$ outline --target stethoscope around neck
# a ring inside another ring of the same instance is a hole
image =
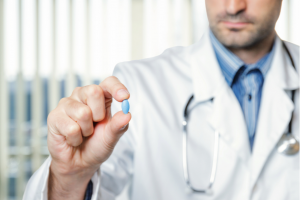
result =
[[[194,97],[193,94],[188,101],[185,107],[184,112],[184,119],[182,124],[183,126],[183,155],[182,153],[183,159],[183,172],[185,180],[191,192],[209,194],[212,192],[211,189],[215,181],[219,151],[219,132],[215,129],[213,161],[211,173],[208,186],[204,189],[197,189],[193,187],[190,180],[189,169],[188,171],[187,150],[188,131],[187,129],[189,114],[188,108]],[[299,142],[292,134],[292,122],[294,110],[288,126],[288,132],[284,133],[280,139],[276,146],[278,152],[285,155],[296,155],[299,151]],[[292,65],[294,68],[296,70],[294,61],[287,47],[283,41],[282,42],[283,46],[288,55]],[[292,90],[291,99],[295,106],[294,100],[295,96],[295,90]]]

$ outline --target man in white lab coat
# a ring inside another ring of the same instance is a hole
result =
[[[76,88],[71,96],[63,99],[48,117],[48,147],[51,155],[29,181],[24,196],[24,200],[47,199],[93,199],[111,200],[120,194],[126,184],[130,183],[129,194],[131,200],[162,200],[213,199],[244,200],[248,199],[279,200],[292,200],[299,199],[299,153],[288,155],[278,152],[278,141],[290,129],[294,138],[299,139],[299,80],[297,71],[299,67],[299,47],[280,40],[274,29],[281,7],[282,0],[206,0],[206,5],[210,27],[196,44],[186,47],[174,47],[153,58],[122,63],[115,68],[114,75],[104,80],[99,86],[95,85]],[[191,185],[198,190],[208,188],[213,165],[214,147],[218,146],[215,180],[210,193],[199,193],[188,190],[183,171],[183,127],[182,123],[184,110],[191,95],[195,96],[188,109],[188,132],[187,159]],[[128,98],[131,106],[130,113],[124,115],[120,108],[120,102]],[[215,132],[220,142],[215,143]]]

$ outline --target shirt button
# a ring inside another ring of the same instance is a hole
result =
[[[252,95],[250,93],[248,96],[248,100],[251,101],[252,97]]]

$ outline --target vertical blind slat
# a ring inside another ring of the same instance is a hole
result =
[[[69,24],[68,30],[69,36],[69,49],[68,65],[69,63],[66,79],[66,92],[65,96],[70,96],[72,93],[77,84],[76,83],[76,79],[74,70],[73,55],[74,51],[73,50],[74,47],[73,42],[73,32],[72,34],[73,26],[73,9],[73,0],[69,0],[68,6],[69,14],[68,18]]]
[[[17,174],[17,198],[20,199],[22,195],[25,182],[24,159],[25,160],[23,152],[24,143],[25,135],[25,111],[26,105],[25,101],[24,82],[25,84],[21,70],[18,74],[17,79],[16,101],[16,139],[17,147],[16,151],[17,155],[17,160],[18,166],[17,164],[18,169]]]
[[[57,42],[57,25],[56,21],[58,20],[56,16],[57,16],[57,2],[56,0],[52,0],[52,24],[50,25],[52,28],[52,39],[51,37],[52,43],[53,45],[51,50],[52,52],[52,59],[53,59],[52,63],[53,63],[52,67],[50,71],[49,90],[49,111],[53,110],[57,105],[60,98],[59,99],[60,90],[58,80],[57,74],[58,76],[57,69],[57,58],[56,54]]]
[[[34,52],[36,55],[36,64],[35,73],[32,86],[32,102],[31,100],[32,106],[31,104],[32,112],[32,145],[32,168],[33,172],[37,170],[41,163],[41,137],[42,117],[43,107],[42,100],[43,102],[42,95],[42,83],[40,75],[40,66],[39,41],[40,37],[39,32],[39,0],[35,0],[35,7],[36,12],[35,15],[36,21],[35,25],[36,25],[35,29],[36,33],[36,51]]]
[[[23,45],[23,40],[22,36],[23,32],[23,28],[22,24],[23,22],[22,18],[23,10],[23,1],[19,0],[19,35],[19,72],[17,76],[16,89],[16,106],[15,104],[16,110],[16,133],[15,135],[17,147],[16,149],[17,155],[17,170],[16,191],[16,195],[18,199],[20,199],[22,195],[23,190],[22,189],[24,186],[25,182],[25,178],[24,176],[25,174],[23,166],[24,166],[24,155],[22,150],[24,142],[24,137],[25,131],[24,133],[25,123],[25,104],[26,106],[25,99],[24,82],[22,70],[23,58],[23,51],[22,53]]]
[[[85,78],[84,85],[88,85],[92,84],[91,71],[91,66],[89,57],[90,53],[90,37],[89,39],[90,31],[90,25],[89,14],[88,14],[90,11],[90,0],[86,0],[85,3],[85,20],[85,24],[84,28],[85,32],[84,38],[86,42],[85,43],[85,60],[84,60],[86,67],[87,65],[87,69],[85,72]]]
[[[131,59],[135,60],[139,58],[143,57],[143,33],[144,21],[143,14],[144,12],[143,1],[139,0],[132,0],[131,17]]]
[[[4,71],[2,61],[0,61],[0,115],[0,147],[1,145],[0,154],[0,199],[4,199],[3,200],[7,199],[8,189],[8,157],[9,159],[8,146],[9,142],[8,137],[9,133],[8,128],[9,121],[8,120],[9,116],[8,103],[9,103],[8,98],[8,85],[4,75]],[[0,56],[3,56],[3,52],[0,48]],[[0,45],[2,45],[1,41]],[[1,31],[1,26],[0,29]]]
[[[0,147],[1,145],[0,154],[0,199],[6,200],[7,199],[8,185],[8,119],[9,115],[8,114],[8,95],[7,82],[5,77],[4,62],[4,40],[3,42],[4,36],[3,32],[4,33],[3,29],[4,25],[4,4],[3,0],[0,0]]]
[[[91,66],[91,70],[92,78],[95,80],[99,79],[100,81],[101,79],[101,68],[103,67],[104,63],[104,47],[103,43],[104,39],[103,34],[104,36],[103,29],[104,25],[103,20],[104,15],[103,8],[103,1],[101,0],[90,0],[89,3],[89,21],[90,29],[88,37],[89,39],[89,45],[90,49],[89,60]]]

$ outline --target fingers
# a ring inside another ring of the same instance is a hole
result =
[[[65,136],[67,144],[68,144],[75,147],[80,145],[81,144],[83,140],[80,126],[68,116],[62,112],[54,111],[53,111],[49,114],[48,119],[48,123],[50,131],[51,132]]]
[[[71,98],[72,98],[88,106],[90,109],[92,113],[92,119],[94,122],[98,122],[104,119],[105,117],[105,109],[106,111],[105,103],[105,99],[102,88],[98,85],[88,85],[88,86],[76,88],[73,92],[71,96]]]
[[[106,78],[105,80],[100,83],[100,87],[103,89],[104,95],[107,98],[112,98],[112,97],[116,100],[120,102],[124,100],[124,99],[128,99],[130,96],[130,95],[126,87],[119,81],[117,77],[113,76]]]
[[[82,103],[77,101],[70,98],[67,98],[64,103],[63,109],[67,116],[69,117],[80,126],[81,131],[82,135],[86,137],[91,135],[92,134],[94,130],[93,123],[93,116],[92,111],[90,107]]]
[[[82,137],[87,137],[93,134],[94,130],[94,122],[102,122],[109,123],[107,127],[109,134],[104,134],[108,142],[112,144],[117,141],[118,137],[127,130],[126,124],[128,124],[131,118],[131,114],[124,115],[122,112],[117,113],[112,119],[110,107],[112,102],[112,98],[114,98],[118,101],[122,101],[129,98],[130,95],[126,87],[115,77],[109,77],[103,81],[100,85],[91,85],[83,87],[79,87],[75,89],[70,97],[62,99],[59,104],[54,113],[60,113],[59,115],[55,114],[56,118],[51,115],[53,120],[52,126],[56,126],[57,133],[65,136],[68,144],[74,146],[81,144],[83,139]],[[70,126],[69,128],[66,124]]]

